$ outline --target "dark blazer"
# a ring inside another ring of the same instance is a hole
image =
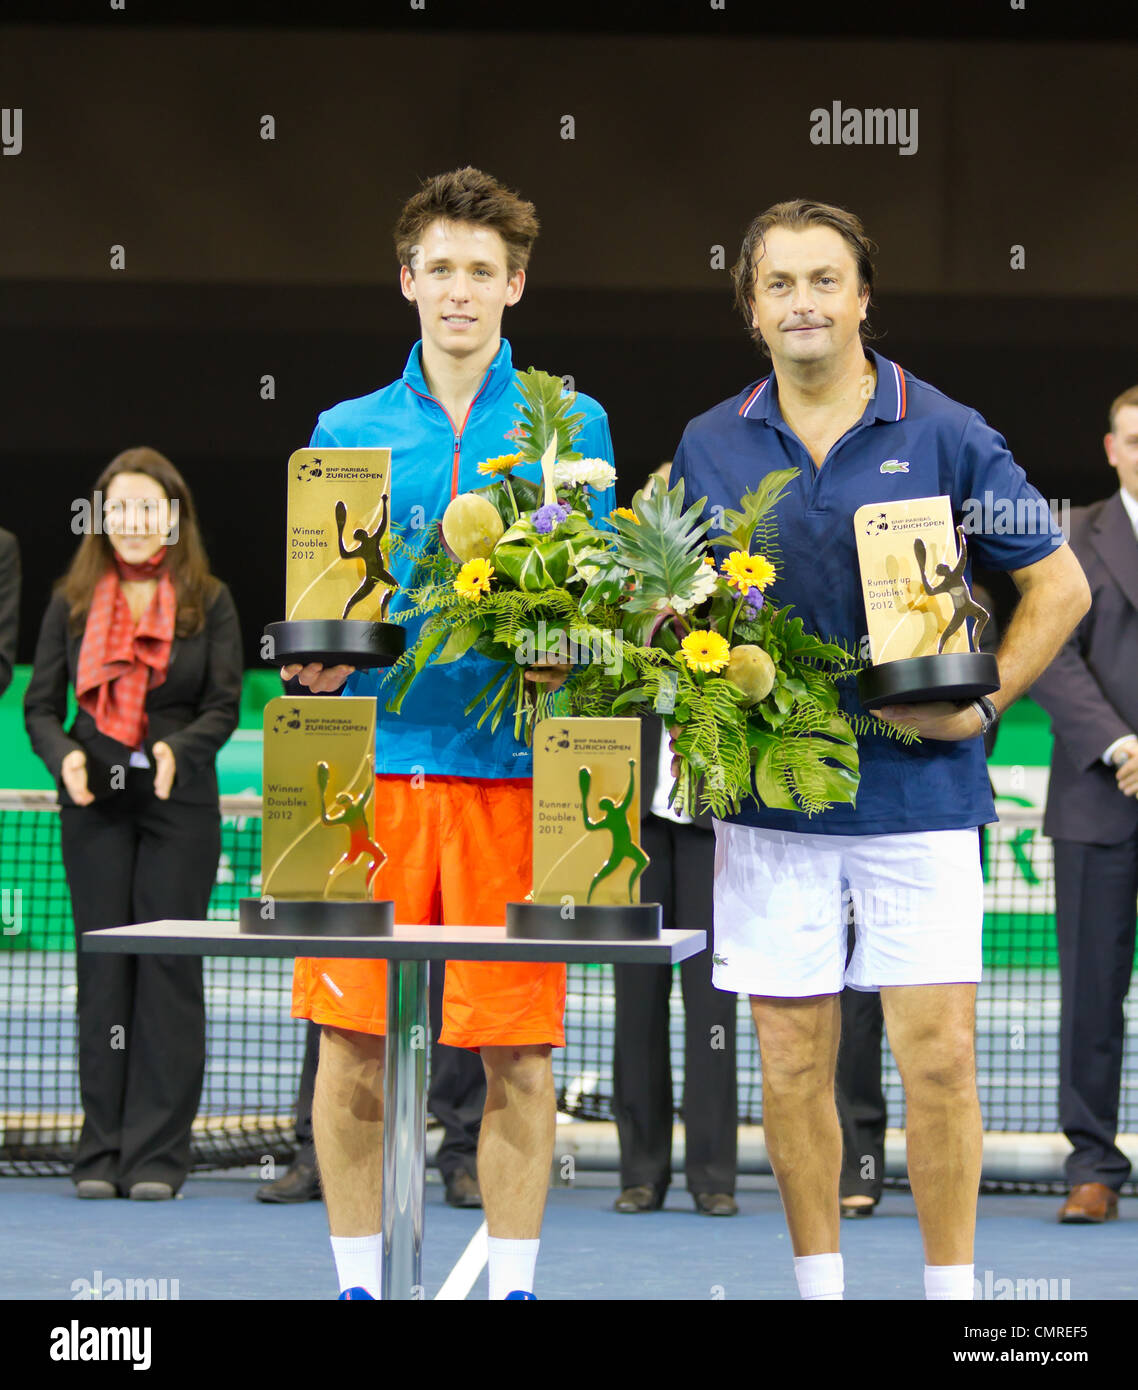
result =
[[[1114,770],[1102,763],[1102,755],[1113,741],[1129,733],[1138,733],[1138,542],[1119,493],[1104,501],[1072,510],[1070,543],[1085,572],[1092,592],[1092,607],[1029,694],[1051,715],[1055,740],[1043,830],[1049,837],[1086,843],[1118,844],[1138,831],[1138,801],[1118,791]]]
[[[0,696],[11,682],[16,655],[21,574],[19,549],[16,537],[10,532],[0,529]]]
[[[658,781],[657,771],[661,738],[665,737],[664,724],[659,715],[645,714],[641,719],[641,779],[640,812],[642,821],[651,815],[651,804],[655,794]],[[713,819],[708,812],[700,812],[693,816],[693,824],[708,830],[713,830]]]
[[[148,730],[143,743],[151,762],[153,742],[166,741],[174,755],[176,767],[170,802],[217,804],[219,795],[214,758],[238,723],[243,667],[243,653],[237,613],[229,589],[222,583],[197,636],[172,641],[167,680],[147,693]],[[88,784],[96,799],[112,795],[111,767],[128,765],[131,749],[99,732],[90,713],[80,708],[69,730],[63,730],[69,688],[75,681],[83,632],[69,633],[67,600],[56,594],[45,613],[35,653],[33,672],[25,697],[25,720],[31,744],[55,779],[61,806],[74,805],[63,784],[60,769],[65,754],[80,747],[88,754]]]

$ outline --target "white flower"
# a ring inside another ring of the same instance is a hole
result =
[[[681,598],[671,595],[668,601],[677,613],[684,614],[707,599],[714,592],[718,579],[715,571],[705,565],[693,581],[687,598]]]
[[[570,461],[559,460],[554,467],[554,481],[557,486],[565,486],[588,485],[600,491],[614,485],[616,478],[616,470],[605,460],[599,458]]]

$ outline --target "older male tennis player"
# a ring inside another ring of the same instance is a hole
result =
[[[1003,440],[981,417],[862,344],[873,283],[872,247],[857,216],[837,207],[798,199],[773,206],[750,223],[734,273],[737,301],[754,340],[773,361],[773,372],[687,425],[672,474],[709,509],[737,506],[742,493],[771,469],[800,470],[776,511],[782,563],[769,599],[792,606],[808,627],[862,649],[866,623],[856,552],[853,512],[864,503],[949,495],[955,519],[1018,516],[1021,528],[1006,535],[972,528],[968,552],[980,565],[1010,572],[1021,596],[997,656],[1003,684],[991,699],[884,708],[879,714],[920,734],[912,747],[874,734],[860,740],[861,781],[857,801],[816,816],[754,804],[716,824],[714,984],[750,995],[763,1063],[765,1136],[790,1228],[799,1290],[805,1299],[840,1299],[845,1283],[838,1239],[841,1141],[833,1094],[842,987],[880,991],[890,1042],[905,1086],[909,1175],[924,1242],[926,1296],[935,1300],[973,1297],[973,1238],[981,1154],[981,1125],[975,1078],[974,1006],[981,965],[982,883],[976,827],[995,818],[981,735],[1042,671],[1090,605],[1081,568]],[[846,894],[855,902],[857,945],[846,967]],[[986,494],[1011,502],[1011,509],[975,505]],[[859,709],[851,689],[844,705]]]

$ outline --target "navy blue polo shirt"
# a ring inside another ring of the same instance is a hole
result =
[[[1063,541],[1062,531],[1001,438],[974,410],[952,400],[877,353],[867,352],[877,368],[877,388],[859,421],[834,444],[820,469],[781,416],[774,373],[688,423],[675,457],[671,482],[683,479],[688,501],[706,498],[705,510],[738,507],[742,494],[772,470],[795,468],[800,471],[776,509],[780,564],[766,601],[792,606],[807,628],[852,650],[868,653],[867,629],[852,515],[862,504],[948,495],[956,524],[965,524],[970,561],[994,570],[1018,570],[1046,557]],[[927,739],[910,746],[870,733],[859,738],[860,782],[856,806],[840,804],[819,816],[768,808],[750,800],[730,820],[744,825],[816,834],[877,834],[973,827],[996,820],[981,737],[955,742]],[[862,714],[853,680],[842,684],[842,708]]]

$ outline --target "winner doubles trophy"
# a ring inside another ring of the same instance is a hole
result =
[[[267,658],[281,664],[319,662],[325,665],[347,664],[366,669],[393,664],[404,653],[405,635],[402,627],[385,622],[387,609],[397,584],[389,569],[390,449],[335,448],[297,450],[289,459],[286,571],[286,621],[268,624],[264,633],[272,648]]]
[[[579,718],[541,720],[534,733],[533,826],[533,891],[527,901],[507,903],[507,937],[524,939],[649,940],[660,937],[661,905],[640,903],[638,883],[649,861],[639,842],[640,814],[640,719],[630,718]]]
[[[240,900],[239,926],[242,933],[297,935],[390,935],[394,922],[393,902],[372,899],[373,879],[388,857],[376,837],[374,758],[377,707],[375,697],[282,696],[269,702],[264,713],[262,865],[261,897]],[[297,450],[289,460],[286,620],[266,626],[262,654],[276,665],[316,662],[326,666],[345,664],[367,669],[391,665],[404,652],[405,629],[384,620],[397,583],[389,568],[390,450],[386,449]]]
[[[858,676],[858,692],[862,705],[870,710],[887,704],[970,699],[996,691],[1001,683],[995,656],[974,649],[990,614],[974,600],[966,582],[967,548],[963,527],[953,528],[950,497],[943,496],[863,505],[853,514],[872,661]],[[970,636],[968,618],[975,620]]]

